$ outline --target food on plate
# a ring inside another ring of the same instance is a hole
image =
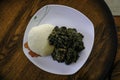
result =
[[[68,65],[77,61],[79,57],[79,52],[81,52],[85,47],[84,48],[83,37],[84,37],[81,33],[77,32],[78,31],[74,28],[68,28],[64,26],[60,27],[51,25],[52,24],[44,24],[34,27],[29,31],[28,36],[28,42],[26,42],[24,46],[29,50],[29,54],[33,57],[42,56],[46,56],[51,55],[54,61],[55,60],[59,62],[64,62]]]
[[[24,45],[24,47],[28,49],[29,51],[29,55],[30,53],[31,57],[36,57],[41,56],[37,54],[30,50],[29,45],[28,47],[28,43],[27,41]]]
[[[59,62],[64,62],[68,65],[72,63],[77,61],[79,56],[79,52],[83,50],[85,48],[84,45],[83,40],[83,36],[80,32],[79,34],[75,28],[67,28],[63,26],[59,28],[57,25],[53,30],[51,34],[50,34],[48,38],[49,42],[49,44],[54,46],[55,47],[54,50],[51,55],[54,61],[55,60]]]
[[[28,35],[28,46],[29,48],[32,52],[30,54],[34,52],[35,53],[38,55],[42,56],[46,56],[50,55],[53,51],[54,50],[54,46],[49,44],[48,37],[51,33],[54,28],[54,26],[50,24],[43,24],[32,28],[29,32]]]

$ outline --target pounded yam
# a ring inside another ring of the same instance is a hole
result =
[[[49,45],[48,37],[54,28],[56,26],[54,26],[50,24],[43,24],[32,28],[29,32],[28,35],[28,45],[31,50],[37,54],[39,54],[41,56],[45,56],[49,55],[53,52],[54,48],[53,46]]]

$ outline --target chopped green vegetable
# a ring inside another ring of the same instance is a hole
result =
[[[51,53],[53,60],[57,60],[59,62],[64,62],[68,65],[72,63],[72,62],[76,62],[78,60],[79,56],[79,52],[83,50],[85,48],[84,45],[83,41],[82,41],[84,36],[80,33],[79,34],[75,28],[67,28],[64,26],[60,27],[60,29],[57,25],[53,30],[51,34],[50,34],[48,38],[49,42],[50,45],[54,45],[55,47],[55,48],[52,54]]]

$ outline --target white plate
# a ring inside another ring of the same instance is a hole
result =
[[[70,7],[62,5],[46,5],[36,12],[34,16],[32,18],[27,26],[24,36],[23,43],[23,50],[28,59],[34,64],[38,67],[45,71],[56,74],[64,75],[68,75],[73,74],[76,72],[84,65],[90,54],[93,46],[94,40],[94,28],[92,22],[84,15],[79,11]],[[80,56],[76,63],[73,63],[69,65],[67,65],[64,63],[58,63],[58,62],[53,60],[51,56],[43,57],[32,57],[28,54],[28,50],[24,47],[24,43],[28,41],[27,38],[29,30],[33,27],[42,24],[46,24],[44,23],[60,26],[70,26],[68,27],[76,28],[78,32],[82,33],[84,36],[83,43],[84,41],[85,48],[80,54]]]

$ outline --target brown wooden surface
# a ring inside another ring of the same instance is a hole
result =
[[[119,60],[120,60],[120,56],[119,51],[120,53],[119,44],[120,42],[118,42],[118,49],[117,53],[116,60],[114,60],[116,54],[117,44],[117,36],[114,23],[113,18],[109,10],[105,4],[103,0],[1,0],[0,3],[0,80],[103,80],[106,78],[108,79],[112,77],[113,80],[115,80],[116,76],[116,74],[119,74],[120,70],[115,64],[120,63]],[[79,10],[83,13],[93,22],[95,31],[95,40],[93,48],[90,56],[86,63],[76,74],[72,75],[65,76],[52,74],[46,72],[40,69],[31,63],[24,54],[22,48],[22,42],[24,34],[24,32],[29,21],[36,11],[46,4],[61,4],[69,6]],[[119,26],[120,28],[119,21],[119,17],[115,17],[116,22],[117,26],[118,38],[119,41],[120,35],[120,31]],[[119,79],[119,76],[117,76],[117,79]],[[115,61],[113,66],[113,61]]]
[[[116,16],[114,17],[115,23],[117,27],[116,29],[117,29],[118,43],[118,47],[116,57],[114,63],[113,70],[112,68],[111,80],[119,80],[120,78],[120,16]]]

